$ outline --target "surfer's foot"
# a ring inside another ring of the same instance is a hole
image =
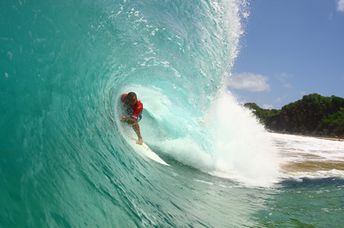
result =
[[[144,139],[140,138],[136,141],[137,144],[142,145],[143,144],[143,140]]]

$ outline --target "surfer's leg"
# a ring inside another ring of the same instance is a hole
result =
[[[140,127],[138,123],[139,122],[136,122],[132,124],[132,126],[134,130],[138,137],[137,143],[141,145],[143,142],[142,135],[141,137]]]

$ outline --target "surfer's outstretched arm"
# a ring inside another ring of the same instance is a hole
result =
[[[138,138],[137,143],[138,144],[142,145],[143,143],[143,141],[140,130],[140,127],[137,120],[135,120],[132,118],[126,116],[122,116],[121,119],[122,122],[125,122],[131,125],[132,125],[132,126],[134,130],[137,135]]]

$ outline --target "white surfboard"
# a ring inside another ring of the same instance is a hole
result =
[[[144,143],[141,145],[137,144],[135,139],[129,136],[128,139],[129,143],[133,148],[133,149],[141,155],[150,159],[154,161],[163,165],[165,165],[170,166],[163,160],[154,152]]]
[[[134,150],[142,156],[146,158],[148,158],[160,164],[170,166],[163,160],[144,143],[141,145],[137,144],[136,141],[135,134],[132,128],[121,123],[120,131],[126,140]]]

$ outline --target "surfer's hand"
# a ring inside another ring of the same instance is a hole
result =
[[[127,117],[123,115],[123,117],[122,115],[120,121],[122,122],[126,122],[127,118]]]
[[[144,139],[140,138],[136,141],[137,144],[142,145],[143,144],[143,140]]]

